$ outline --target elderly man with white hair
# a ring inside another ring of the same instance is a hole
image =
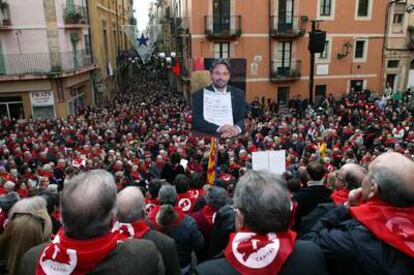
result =
[[[414,162],[399,153],[392,152],[382,154],[372,161],[368,168],[368,173],[362,181],[361,187],[351,191],[345,204],[326,214],[303,238],[314,242],[320,246],[326,257],[332,274],[395,274],[404,275],[413,274],[414,264]]]

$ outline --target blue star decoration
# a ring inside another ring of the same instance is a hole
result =
[[[147,42],[148,38],[145,38],[143,33],[140,38],[137,38],[137,40],[139,43],[139,47],[143,45],[146,46],[147,46]]]

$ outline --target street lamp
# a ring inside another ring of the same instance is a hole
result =
[[[170,56],[165,58],[167,66],[167,68],[170,68],[172,64],[172,59]]]

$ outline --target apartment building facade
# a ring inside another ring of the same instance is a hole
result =
[[[395,90],[403,91],[414,87],[414,12],[414,0],[408,0],[406,1],[389,1],[386,7],[386,22],[384,44],[384,54],[383,83],[385,87],[387,85]]]
[[[319,28],[327,32],[325,51],[315,55],[313,98],[332,93],[336,98],[352,88],[356,90],[367,89],[381,93],[387,80],[388,68],[390,50],[384,50],[385,41],[390,44],[389,49],[398,41],[404,49],[406,62],[399,62],[397,75],[405,75],[399,79],[395,79],[397,87],[407,86],[412,53],[408,47],[407,39],[409,22],[405,9],[402,18],[394,18],[396,13],[401,11],[400,4],[405,8],[409,4],[404,1],[391,6],[387,12],[388,0],[270,0],[266,1],[256,0],[249,1],[229,0],[171,0],[169,4],[170,9],[171,51],[177,51],[182,58],[184,76],[180,79],[187,97],[190,89],[185,87],[192,69],[191,59],[202,57],[245,58],[247,63],[246,74],[246,99],[250,101],[256,96],[270,98],[282,104],[286,104],[290,98],[300,95],[304,98],[309,98],[310,62],[310,54],[308,48],[312,20],[317,20]],[[395,66],[395,62],[390,62],[391,66]],[[389,20],[393,23],[386,25]]]
[[[96,72],[96,80],[97,94],[96,96],[97,104],[103,104],[109,102],[114,93],[118,88],[117,82],[120,78],[119,76],[122,72],[124,63],[122,57],[125,53],[131,49],[132,45],[127,36],[121,28],[126,25],[136,24],[133,14],[133,0],[88,0],[91,33],[92,47],[92,51],[99,68]]]
[[[90,43],[89,21],[86,0],[38,0],[12,1],[0,0],[0,117],[7,116],[11,118],[61,118],[81,112],[85,106],[94,104],[93,81],[93,73],[97,67],[92,58]]]

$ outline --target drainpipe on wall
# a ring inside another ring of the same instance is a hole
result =
[[[90,55],[90,59],[94,64],[94,59],[92,42],[91,27],[90,13],[89,4],[87,0],[85,2],[87,14],[88,30],[89,49]],[[96,106],[96,99],[97,87],[95,77],[95,70],[93,70],[91,75],[92,77],[91,81],[92,87],[92,101],[94,106]]]
[[[269,82],[271,82],[272,68],[272,38],[270,34],[270,30],[272,25],[271,19],[272,13],[272,0],[270,0],[268,1],[269,5],[269,19],[268,17],[269,26],[268,30],[269,34],[269,72],[268,76],[269,78]],[[277,96],[275,99],[275,103],[277,98]]]

